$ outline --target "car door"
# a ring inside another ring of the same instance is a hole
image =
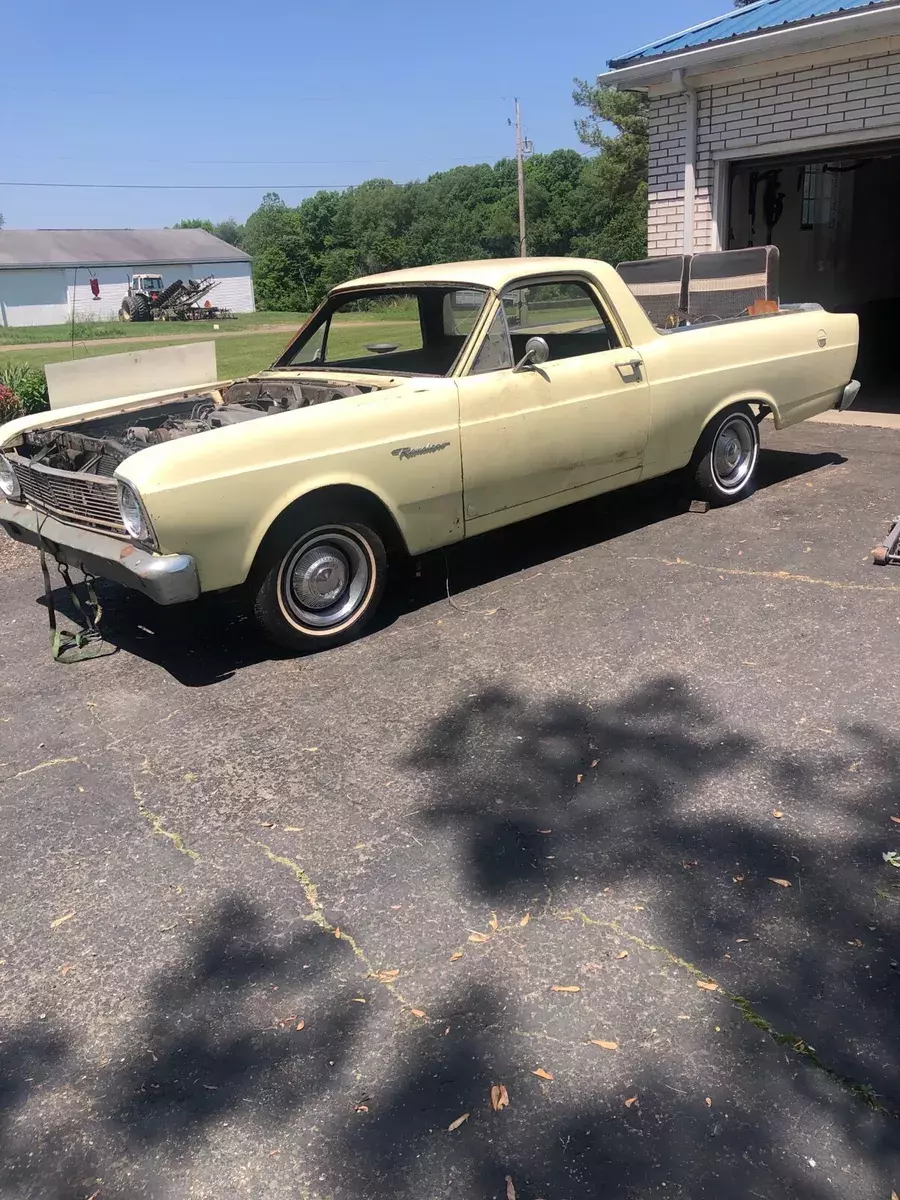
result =
[[[469,533],[504,522],[496,516],[517,508],[522,516],[596,492],[638,479],[649,430],[649,392],[640,355],[622,343],[593,284],[586,277],[556,277],[516,283],[504,291],[468,373],[458,380],[466,523]],[[545,338],[551,352],[546,363],[517,370],[526,343],[533,335]]]

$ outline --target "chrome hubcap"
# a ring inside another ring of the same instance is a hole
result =
[[[282,601],[291,616],[301,625],[323,630],[343,624],[362,605],[369,594],[372,575],[370,556],[365,545],[353,531],[336,528],[312,532],[294,546],[284,560],[279,583]]]
[[[730,492],[740,490],[755,467],[758,449],[755,427],[749,418],[740,413],[723,424],[716,438],[712,455],[712,465],[717,484],[723,491]]]
[[[294,567],[291,578],[291,588],[301,604],[314,610],[320,610],[328,607],[340,598],[346,587],[350,571],[346,558],[330,547],[319,546],[305,552]]]

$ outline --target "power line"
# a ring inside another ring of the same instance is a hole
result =
[[[281,167],[383,164],[409,162],[427,163],[435,161],[433,157],[410,159],[402,157],[375,159],[311,160],[244,160],[162,159],[136,155],[133,161],[153,165],[174,165],[179,166],[202,165],[255,166],[260,165]],[[82,155],[58,156],[34,155],[13,155],[7,157],[20,162],[108,162],[108,155],[93,158]],[[481,157],[475,156],[453,159],[443,159],[440,161],[460,164],[478,164],[496,158],[493,153]],[[123,162],[129,159],[120,157],[118,161]]]
[[[356,186],[348,183],[286,184],[277,185],[271,184],[164,184],[118,183],[23,181],[0,181],[0,187],[43,188],[69,188],[103,190],[113,189],[148,190],[250,190],[259,191],[320,190],[338,190]]]

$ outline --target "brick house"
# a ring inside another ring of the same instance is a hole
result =
[[[649,253],[655,255],[773,243],[781,250],[781,296],[787,301],[815,300],[832,309],[858,311],[861,319],[861,372],[869,386],[897,378],[894,345],[900,325],[900,16],[900,0],[761,0],[613,59],[599,81],[626,90],[645,90],[650,98]]]

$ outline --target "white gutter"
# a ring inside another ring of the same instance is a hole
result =
[[[600,75],[597,81],[603,85],[638,89],[663,79],[674,70],[697,72],[745,59],[753,62],[770,60],[796,52],[807,52],[827,45],[864,40],[900,31],[900,0],[883,0],[874,7],[841,13],[796,25],[740,37],[633,63]]]

